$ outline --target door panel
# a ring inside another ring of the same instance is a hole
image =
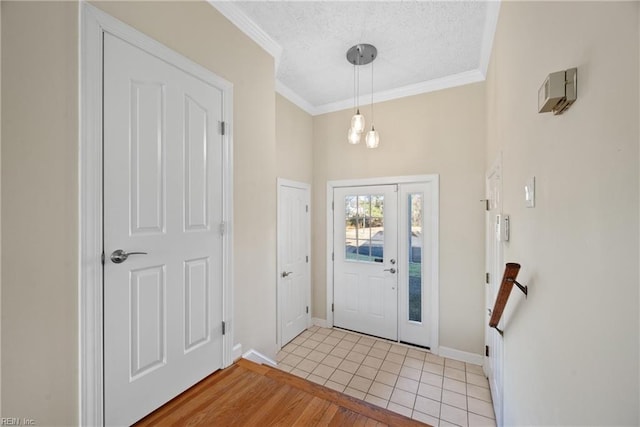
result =
[[[365,309],[367,314],[372,317],[384,318],[385,310],[385,280],[378,276],[370,276],[367,278],[369,291],[368,300],[369,304],[367,308]]]
[[[163,106],[166,101],[162,86],[157,83],[131,81],[131,106],[129,116],[131,131],[130,135],[131,177],[131,225],[133,234],[150,233],[163,233],[165,228],[165,220],[164,216],[165,206],[164,198],[165,192],[164,180],[165,176],[164,166],[165,162],[165,131],[166,127],[163,122]]]
[[[139,378],[155,368],[165,364],[166,346],[166,331],[164,319],[165,291],[165,276],[163,267],[151,267],[132,271],[130,286],[131,292],[130,317],[132,322],[131,329],[131,350],[132,356],[130,377]]]
[[[309,189],[291,185],[279,185],[278,214],[278,255],[279,273],[278,277],[281,345],[285,345],[308,327],[310,315],[308,311],[310,282],[309,255],[309,240],[310,230],[308,206],[309,202]]]
[[[209,228],[209,221],[208,208],[210,204],[208,188],[210,171],[208,166],[207,151],[207,133],[208,117],[207,110],[201,106],[190,96],[185,96],[185,135],[184,139],[185,143],[184,168],[185,173],[184,190],[186,200],[184,205],[185,209],[185,230],[205,230]]]
[[[380,186],[334,188],[334,325],[340,327],[390,339],[397,340],[397,241],[397,185]]]
[[[210,331],[208,319],[210,315],[210,306],[207,304],[209,291],[208,283],[210,283],[208,275],[209,269],[209,257],[185,261],[184,266],[184,271],[185,275],[184,280],[185,309],[184,313],[185,341],[185,352],[188,352],[203,344],[207,343],[210,339]]]
[[[222,116],[222,91],[109,34],[104,36],[104,246],[106,261],[104,268],[104,336],[105,420],[108,425],[131,424],[222,366],[222,238],[216,226],[222,222],[222,137],[216,128]],[[108,258],[115,249],[147,253],[132,255],[122,263],[114,263]]]

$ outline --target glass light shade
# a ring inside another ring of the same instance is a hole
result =
[[[352,117],[351,122],[351,128],[359,134],[363,132],[365,128],[365,121],[364,116],[360,114],[359,109],[356,114]]]
[[[361,133],[357,132],[354,128],[350,128],[348,134],[348,142],[351,144],[358,144],[360,141],[361,137]]]
[[[367,148],[377,148],[379,144],[379,135],[377,131],[376,132],[374,128],[372,128],[372,130],[367,133],[365,141]]]

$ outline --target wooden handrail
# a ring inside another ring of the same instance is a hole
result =
[[[490,327],[494,328],[502,335],[504,332],[497,327],[500,321],[512,289],[514,284],[526,295],[528,294],[528,288],[517,282],[516,279],[520,269],[520,264],[514,263],[507,263],[503,277],[494,306],[489,323]]]

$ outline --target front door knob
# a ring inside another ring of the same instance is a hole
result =
[[[383,271],[388,271],[393,274],[397,273],[396,272],[396,269],[394,268],[389,268],[391,269],[386,269]]]

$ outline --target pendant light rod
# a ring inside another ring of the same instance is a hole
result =
[[[356,67],[354,63],[353,68],[353,83],[354,103],[354,114],[358,107],[357,102],[357,97],[356,74]]]
[[[357,73],[356,96],[356,103],[357,113],[355,114],[360,114],[359,111],[359,102],[360,98],[359,98],[360,76],[360,67],[359,69],[360,61],[360,50],[358,46],[357,51],[356,63],[353,67],[357,69]]]
[[[373,95],[374,91],[373,76],[374,76],[373,71],[373,61],[372,59],[371,66],[371,116],[372,130],[373,128],[374,121],[373,104]]]

